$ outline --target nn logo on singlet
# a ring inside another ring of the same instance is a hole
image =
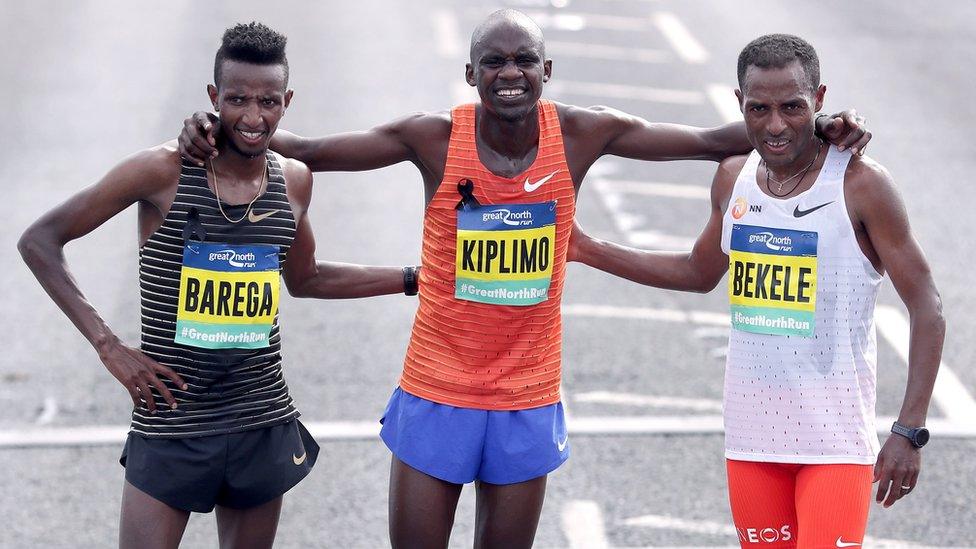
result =
[[[532,226],[533,222],[532,212],[528,210],[517,211],[513,212],[507,209],[501,208],[482,213],[482,222],[495,221],[500,221],[507,225],[514,226]]]
[[[758,205],[754,204],[750,205],[744,197],[738,197],[734,203],[730,211],[733,218],[737,220],[742,218],[747,213],[761,213],[762,209],[762,205]]]
[[[208,258],[210,262],[219,261],[225,261],[231,266],[237,268],[253,268],[256,264],[256,257],[253,252],[241,253],[236,253],[232,250],[222,250],[209,253]]]

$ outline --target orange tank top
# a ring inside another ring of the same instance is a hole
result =
[[[547,100],[538,103],[540,133],[537,158],[525,172],[511,179],[495,175],[480,162],[475,141],[475,104],[459,106],[452,109],[452,127],[444,178],[425,210],[422,249],[419,302],[399,386],[406,392],[439,403],[460,407],[493,410],[518,410],[558,403],[561,374],[561,328],[560,305],[566,266],[566,255],[575,209],[575,191],[564,153],[562,134],[555,105]],[[473,183],[474,208],[461,208],[458,184],[466,179]]]

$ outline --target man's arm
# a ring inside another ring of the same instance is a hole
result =
[[[691,252],[666,252],[641,250],[591,238],[586,235],[576,225],[571,239],[570,258],[611,274],[646,285],[668,289],[706,293],[715,288],[728,268],[728,257],[721,251],[722,220],[731,189],[742,163],[742,157],[725,160],[720,166],[713,180],[711,195],[711,213]]]
[[[848,170],[849,187],[846,191],[856,220],[866,233],[872,246],[909,313],[910,329],[907,388],[898,418],[899,423],[911,427],[924,426],[941,356],[945,332],[945,327],[940,296],[932,277],[926,258],[911,231],[905,206],[888,173],[873,160],[854,158]],[[876,499],[888,507],[907,493],[901,486],[915,486],[921,463],[920,450],[915,448],[908,439],[898,435],[891,435],[884,444],[875,467],[875,481],[880,481]]]
[[[403,273],[401,267],[369,266],[333,262],[317,261],[315,257],[315,242],[307,211],[311,199],[312,175],[308,168],[299,162],[285,159],[283,163],[288,181],[288,193],[298,220],[295,237],[289,249],[283,275],[287,289],[292,296],[330,299],[366,297],[404,292]]]
[[[417,162],[419,153],[417,149],[434,140],[433,136],[443,134],[446,127],[449,136],[450,118],[446,113],[415,113],[375,127],[370,130],[344,133],[315,138],[306,138],[281,129],[277,130],[271,140],[271,148],[286,157],[295,159],[303,163],[314,172],[327,171],[360,171],[376,169],[405,161]],[[217,119],[210,113],[198,112],[184,121],[184,127],[178,139],[181,153],[202,166],[205,159],[216,156],[216,145]]]
[[[176,407],[176,400],[159,378],[163,374],[181,388],[187,387],[182,379],[173,371],[147,357],[138,350],[124,345],[106,324],[78,287],[67,266],[63,251],[65,244],[87,234],[135,202],[144,200],[159,205],[159,197],[175,184],[179,171],[179,159],[174,148],[160,147],[139,153],[123,161],[93,186],[83,190],[41,217],[26,230],[18,242],[18,248],[24,260],[47,293],[90,343],[107,369],[124,385],[136,407],[141,406],[140,397],[151,413],[155,413],[156,406],[149,387],[155,387],[172,409]]]
[[[753,148],[747,138],[744,122],[736,122],[713,128],[701,128],[669,123],[653,123],[639,117],[606,107],[597,106],[586,108],[568,107],[567,113],[571,126],[588,135],[601,136],[596,141],[602,149],[593,152],[598,156],[607,154],[647,161],[684,160],[709,160],[720,161],[728,157],[747,153]],[[816,118],[817,130],[831,143],[841,148],[852,147],[860,151],[872,137],[862,126],[862,119],[852,110]]]

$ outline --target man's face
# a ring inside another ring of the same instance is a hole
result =
[[[516,24],[500,23],[488,31],[472,52],[472,62],[466,66],[466,79],[469,85],[477,87],[483,106],[490,112],[505,120],[514,121],[523,119],[530,113],[541,96],[543,83],[547,81],[551,73],[551,60],[543,59],[543,46],[540,39]]]
[[[815,123],[815,114],[821,108],[826,87],[821,84],[817,90],[812,90],[808,78],[799,62],[794,62],[782,68],[761,68],[751,65],[746,70],[742,90],[736,90],[746,125],[748,137],[753,146],[769,166],[787,166],[795,162],[811,145],[814,139]]]
[[[262,65],[225,60],[221,69],[221,81],[218,88],[212,85],[207,87],[213,104],[219,114],[222,134],[229,146],[244,156],[252,157],[264,154],[268,148],[270,140],[292,97],[294,91],[286,89],[285,69],[283,65]]]

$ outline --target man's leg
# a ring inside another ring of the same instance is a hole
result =
[[[463,485],[446,482],[416,470],[393,456],[391,466],[389,494],[389,529],[391,542],[393,549],[433,549],[447,547],[461,490]]]
[[[727,460],[727,474],[730,505],[735,528],[742,549],[757,547],[772,549],[795,549],[798,531],[794,497],[796,489],[796,474],[802,465]]]
[[[796,508],[799,531],[797,549],[807,549],[821,547],[861,547],[865,533],[869,513],[872,492],[873,466],[850,464],[826,464],[822,465],[805,465],[797,475],[796,490]]]
[[[152,497],[125,481],[123,492],[119,539],[119,549],[174,549],[178,547],[189,517],[189,512],[174,508]]]
[[[219,545],[221,549],[270,549],[273,545],[279,520],[283,497],[282,495],[264,504],[244,509],[238,509],[217,505],[216,511]]]
[[[532,547],[543,505],[546,488],[547,476],[543,475],[534,479],[518,483],[501,485],[478,481],[476,485],[476,523],[474,549],[506,548],[517,549]]]

